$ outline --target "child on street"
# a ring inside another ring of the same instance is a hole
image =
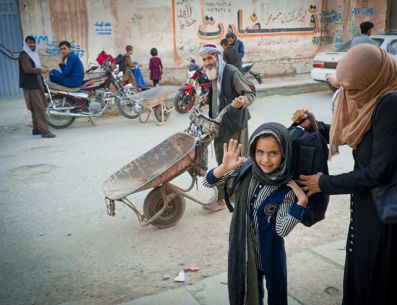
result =
[[[156,48],[152,48],[150,52],[151,56],[149,64],[150,75],[150,79],[153,81],[153,85],[155,88],[159,82],[161,78],[161,76],[163,72],[163,66],[161,60],[158,56],[158,52]]]
[[[222,164],[208,172],[203,182],[205,186],[210,187],[226,183],[229,188],[231,182],[237,198],[231,222],[229,236],[228,279],[229,301],[231,305],[263,305],[264,293],[263,277],[265,277],[269,305],[287,305],[287,274],[286,255],[283,238],[299,223],[303,216],[308,200],[307,196],[302,190],[291,178],[291,160],[292,150],[291,141],[287,128],[278,123],[265,123],[256,129],[249,141],[249,159],[240,158],[241,145],[235,139],[224,145],[224,152]]]

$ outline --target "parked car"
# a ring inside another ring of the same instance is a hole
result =
[[[336,75],[336,68],[338,63],[350,47],[351,41],[349,41],[336,51],[332,52],[320,52],[314,57],[313,66],[311,71],[311,75],[314,80],[319,81],[327,82],[328,75]],[[371,35],[370,37],[376,44],[378,46],[384,49],[397,59],[397,35],[388,35]]]

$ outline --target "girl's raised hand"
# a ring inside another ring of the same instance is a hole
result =
[[[306,208],[307,207],[308,199],[307,195],[305,193],[298,185],[295,181],[291,180],[287,183],[287,186],[291,188],[293,191],[298,200],[297,203],[297,204]]]
[[[225,174],[232,170],[236,169],[237,168],[243,163],[243,159],[241,157],[240,159],[241,149],[241,145],[240,143],[239,145],[237,140],[231,139],[228,144],[224,142],[224,147],[223,160],[222,164],[217,167],[214,171],[214,175],[218,178],[220,178]]]

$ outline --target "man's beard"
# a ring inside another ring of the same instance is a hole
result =
[[[205,71],[207,76],[210,81],[214,80],[218,78],[218,65],[216,65],[218,64],[214,65],[210,68],[206,68]]]

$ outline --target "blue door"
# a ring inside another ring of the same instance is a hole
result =
[[[22,92],[19,86],[18,56],[22,48],[23,37],[22,36],[21,24],[19,10],[18,0],[0,0],[0,98],[7,98],[21,96]]]

